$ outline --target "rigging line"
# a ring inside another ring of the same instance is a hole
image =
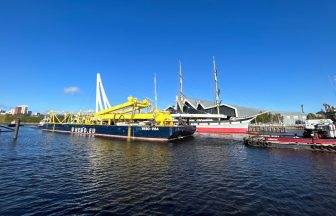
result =
[[[80,106],[79,105],[78,110],[82,107],[88,107],[89,110],[95,110],[93,109],[92,108],[92,101],[94,101],[93,97],[92,96],[94,92],[95,87],[91,86],[89,89],[89,91],[82,100]]]
[[[335,82],[335,76],[333,80],[332,76],[328,75],[330,76],[328,76],[331,87],[335,95],[336,95],[336,88],[334,84]]]

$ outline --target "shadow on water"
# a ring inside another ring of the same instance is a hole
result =
[[[198,134],[185,140],[177,140],[173,142],[158,142],[132,141],[44,132],[25,127],[20,134],[15,144],[10,135],[0,134],[0,194],[1,198],[0,211],[1,215],[42,214],[128,214],[219,215],[316,215],[314,214],[332,215],[336,214],[336,188],[333,184],[336,180],[336,154],[284,149],[266,149],[248,148],[243,145],[241,140],[244,135],[216,134]]]

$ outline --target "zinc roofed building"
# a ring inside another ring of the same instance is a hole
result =
[[[207,100],[199,99],[183,96],[182,99],[178,100],[175,106],[171,106],[166,109],[166,110],[171,112],[172,113],[178,113],[182,112],[184,113],[199,114],[203,114],[207,113],[212,114],[218,114],[217,109],[217,105],[213,102]],[[229,119],[230,117],[243,118],[253,116],[255,116],[265,111],[259,109],[251,108],[247,107],[221,103],[219,106],[219,113],[223,115],[226,115]]]

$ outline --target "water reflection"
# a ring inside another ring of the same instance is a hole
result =
[[[252,215],[260,214],[273,215],[286,214],[303,215],[313,215],[317,212],[324,215],[332,215],[336,213],[336,188],[333,184],[336,180],[336,154],[284,149],[272,149],[246,148],[241,141],[242,135],[214,135],[198,134],[188,140],[169,143],[158,143],[139,141],[126,142],[122,140],[43,132],[25,127],[15,145],[9,135],[0,134],[0,195],[2,199],[0,210],[1,215],[16,214],[111,214],[158,214],[191,215],[195,214],[208,215],[235,214]]]

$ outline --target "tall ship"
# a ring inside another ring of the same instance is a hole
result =
[[[41,126],[43,131],[57,132],[73,134],[79,134],[93,136],[97,136],[119,138],[156,141],[167,141],[184,138],[193,135],[197,127],[183,124],[178,125],[174,125],[172,117],[169,112],[156,109],[152,109],[151,103],[145,99],[143,100],[139,100],[130,96],[126,102],[115,106],[111,106],[104,90],[100,74],[97,74],[96,99],[96,111],[89,113],[77,113],[79,114],[66,113],[61,116],[51,112],[49,118]],[[147,112],[143,111],[147,108]]]
[[[173,120],[177,122],[182,122],[183,121],[190,125],[196,126],[196,132],[207,133],[244,133],[248,132],[248,126],[250,122],[263,112],[261,110],[245,107],[226,104],[222,103],[219,96],[220,92],[218,85],[217,75],[218,75],[214,57],[213,60],[213,68],[215,87],[215,101],[213,102],[201,99],[192,98],[185,95],[182,90],[182,84],[183,80],[181,63],[180,62],[179,79],[180,83],[179,88],[179,93],[176,99],[176,105],[168,107],[166,110],[172,113]]]

